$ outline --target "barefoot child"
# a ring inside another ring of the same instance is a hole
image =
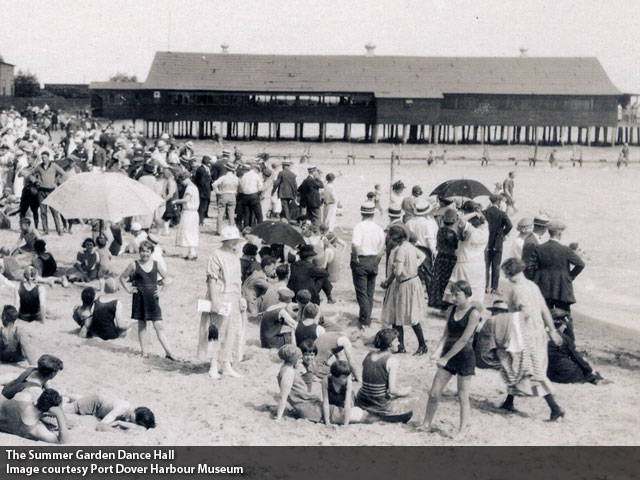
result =
[[[442,392],[453,375],[457,376],[458,394],[460,405],[460,423],[457,437],[463,436],[469,428],[470,409],[469,392],[471,379],[475,372],[475,354],[472,347],[473,335],[479,323],[480,316],[475,307],[471,305],[470,300],[472,291],[467,281],[462,280],[454,283],[451,290],[452,294],[453,306],[449,309],[447,322],[444,333],[432,357],[437,363],[438,369],[430,391],[424,419],[422,425],[427,424],[431,428]]]

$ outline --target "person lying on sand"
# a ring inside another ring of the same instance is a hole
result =
[[[79,415],[92,415],[100,420],[95,429],[99,431],[108,431],[113,428],[118,428],[124,430],[146,430],[156,427],[155,417],[152,411],[146,407],[140,407],[134,408],[127,401],[116,399],[112,399],[100,394],[92,394],[83,396],[70,396],[71,402],[64,404],[63,407],[65,413]]]
[[[67,443],[70,439],[65,414],[61,408],[62,398],[56,390],[46,388],[40,395],[35,403],[24,401],[5,399],[0,399],[0,431],[33,440],[38,440],[50,443]],[[58,433],[50,431],[42,420],[44,416],[51,415],[56,419]]]

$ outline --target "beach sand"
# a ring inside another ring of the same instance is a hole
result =
[[[509,170],[517,170],[515,194],[519,211],[514,220],[537,213],[542,208],[567,220],[566,241],[578,241],[591,260],[576,281],[575,325],[578,350],[587,349],[587,360],[612,384],[604,385],[555,385],[557,401],[568,412],[564,423],[548,423],[548,408],[542,398],[516,399],[517,414],[505,416],[496,409],[506,392],[497,372],[478,370],[472,384],[472,424],[470,434],[459,443],[451,439],[457,428],[459,411],[454,383],[449,384],[435,420],[441,434],[416,433],[414,426],[424,415],[426,397],[437,367],[426,357],[400,356],[400,384],[411,385],[416,401],[413,420],[407,425],[354,425],[336,430],[289,417],[276,425],[265,406],[275,404],[279,366],[276,351],[259,349],[258,325],[249,324],[245,361],[238,368],[244,377],[213,382],[207,375],[207,366],[195,361],[199,317],[195,301],[205,295],[206,259],[217,244],[211,219],[204,224],[197,262],[185,262],[180,256],[186,253],[174,247],[175,233],[161,238],[170,274],[176,280],[160,297],[167,333],[180,361],[165,360],[152,328],[149,332],[151,358],[144,359],[139,356],[136,332],[130,332],[128,338],[110,342],[80,339],[70,313],[79,302],[80,291],[77,287],[48,289],[49,320],[43,325],[23,325],[33,336],[40,352],[59,355],[66,367],[51,384],[62,391],[83,394],[98,392],[152,408],[159,426],[146,432],[95,432],[96,418],[71,416],[73,444],[107,445],[623,445],[638,444],[640,427],[639,406],[640,333],[637,324],[640,259],[633,244],[640,231],[635,215],[640,206],[637,188],[638,165],[618,173],[613,165],[603,168],[596,159],[617,157],[617,149],[584,149],[586,160],[596,160],[581,167],[548,171],[541,161],[535,169],[526,166],[529,147],[492,147],[491,156],[499,160],[485,169],[479,166],[480,147],[448,147],[449,165],[427,168],[425,160],[403,160],[395,173],[409,187],[418,183],[427,194],[444,180],[465,177],[479,180],[489,187],[505,179]],[[343,143],[311,144],[312,162],[326,172],[336,173],[336,189],[344,208],[338,220],[339,236],[349,242],[351,227],[359,220],[358,206],[377,182],[383,186],[383,206],[388,205],[390,145],[354,145],[358,165],[346,166],[347,145]],[[327,314],[343,311],[341,324],[354,341],[358,358],[363,359],[368,349],[364,343],[379,329],[377,324],[360,337],[354,327],[357,306],[347,265],[334,289],[337,304],[322,307]],[[84,226],[71,236],[47,235],[48,247],[64,267],[72,264],[83,238],[91,233]],[[422,321],[429,348],[434,348],[444,329],[444,320],[432,313]],[[308,144],[286,143],[266,145],[267,151],[298,156]],[[246,156],[261,153],[266,144],[256,142],[238,144]],[[402,156],[426,156],[430,146],[403,146]],[[0,231],[0,245],[13,245],[17,238],[17,221],[13,231]],[[33,445],[28,441],[0,433],[0,444]],[[211,142],[195,142],[198,155],[217,151]],[[114,259],[114,267],[121,272],[135,257],[130,255]],[[379,319],[383,292],[378,287],[373,317]],[[407,350],[412,353],[418,345],[412,332],[406,331]],[[119,296],[129,313],[132,298],[121,290]],[[12,303],[12,292],[0,291],[1,302]],[[560,152],[561,161],[571,155],[569,146]],[[516,167],[506,159],[512,156],[522,159]],[[0,374],[19,370],[1,365]],[[632,149],[632,158],[638,158],[638,150]],[[304,173],[305,165],[295,167]]]

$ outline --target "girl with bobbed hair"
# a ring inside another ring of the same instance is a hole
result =
[[[387,328],[377,332],[374,341],[375,350],[370,352],[363,361],[362,386],[357,395],[355,404],[380,420],[388,422],[399,422],[406,423],[411,419],[413,411],[412,400],[408,398],[410,387],[401,388],[397,384],[397,378],[399,367],[398,359],[391,354],[398,348],[398,336],[395,330]]]
[[[468,431],[470,416],[470,406],[469,395],[471,379],[475,372],[475,355],[472,344],[474,334],[480,320],[480,314],[471,303],[472,289],[468,282],[462,280],[454,283],[451,288],[451,296],[453,305],[449,310],[447,323],[442,337],[431,359],[437,360],[437,371],[429,395],[424,419],[422,425],[428,424],[428,429],[432,428],[433,421],[442,392],[453,375],[457,376],[458,392],[460,407],[460,423],[457,438],[462,437]]]

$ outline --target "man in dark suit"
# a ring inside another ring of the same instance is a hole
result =
[[[277,190],[282,207],[281,214],[281,218],[286,218],[288,221],[291,220],[291,212],[294,206],[298,188],[297,184],[296,175],[291,170],[291,162],[287,160],[282,162],[283,169],[279,174],[273,185],[272,192],[271,191],[272,196]]]
[[[547,228],[549,221],[548,216],[541,214],[533,218],[533,230],[525,239],[523,244],[522,259],[526,267],[523,273],[527,279],[532,280],[533,278],[533,273],[530,268],[531,262],[530,264],[531,255],[535,246],[539,245],[544,242],[547,235]]]
[[[500,195],[491,194],[490,198],[491,204],[483,213],[488,222],[489,232],[489,237],[487,246],[485,252],[486,276],[486,288],[488,293],[490,288],[492,293],[497,293],[503,249],[503,243],[505,238],[512,229],[512,223],[509,219],[506,213],[501,210],[498,206],[502,199]]]
[[[198,189],[199,193],[199,203],[198,212],[200,225],[203,225],[204,218],[208,218],[208,213],[212,188],[212,180],[210,167],[211,163],[211,158],[208,156],[203,156],[201,165],[197,167],[194,177],[194,183]]]
[[[317,254],[312,245],[303,245],[299,251],[300,260],[294,262],[291,266],[289,281],[286,287],[297,293],[301,290],[307,289],[311,294],[311,302],[320,305],[320,298],[319,294],[321,285],[328,281],[328,271],[315,266],[309,259]]]
[[[320,216],[321,198],[320,191],[324,186],[323,182],[319,179],[320,174],[315,166],[309,166],[308,171],[309,175],[302,183],[298,189],[298,192],[300,196],[300,206],[306,209],[306,218],[312,222],[316,227],[320,222]]]
[[[566,226],[562,221],[551,221],[548,225],[550,239],[545,243],[534,247],[529,262],[528,268],[532,275],[533,280],[538,286],[549,308],[560,308],[569,312],[571,304],[575,303],[572,282],[584,268],[585,264],[573,249],[560,243],[562,233]]]

